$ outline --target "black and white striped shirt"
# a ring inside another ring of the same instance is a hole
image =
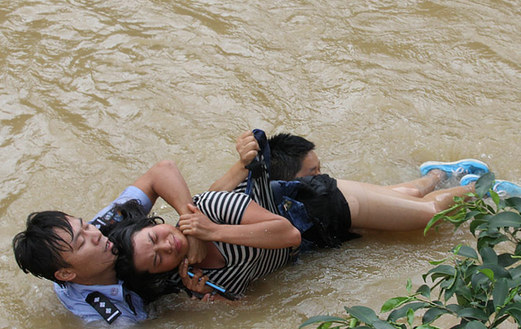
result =
[[[249,247],[220,242],[213,242],[216,246],[224,258],[225,262],[225,266],[220,269],[203,269],[204,274],[208,276],[211,282],[223,287],[229,292],[235,294],[242,294],[251,282],[276,270],[287,264],[290,259],[292,248],[274,249],[266,249]],[[194,196],[193,200],[196,206],[212,221],[219,224],[240,225],[242,218],[247,207],[252,200],[249,196],[243,193],[225,192],[210,191]]]

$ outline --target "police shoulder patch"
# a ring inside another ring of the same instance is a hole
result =
[[[85,301],[90,305],[100,314],[102,318],[110,324],[115,320],[121,315],[121,311],[104,295],[96,291],[91,293],[86,297]]]

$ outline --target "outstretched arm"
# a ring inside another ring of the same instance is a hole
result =
[[[246,179],[249,170],[244,167],[251,163],[257,154],[259,147],[257,142],[251,131],[247,131],[237,138],[236,145],[236,149],[239,154],[240,158],[222,177],[217,180],[210,186],[209,191],[231,191],[239,184]]]
[[[185,181],[174,161],[168,160],[163,160],[156,164],[132,184],[142,190],[149,198],[153,205],[159,196],[163,199],[177,211],[179,215],[187,214],[191,213],[188,207],[192,202],[191,194]],[[193,237],[189,237],[188,240],[190,247],[187,257],[190,264],[197,263],[203,260],[206,256],[206,245],[202,242]]]
[[[188,236],[192,236],[205,241],[217,241],[259,248],[274,249],[293,247],[299,246],[301,242],[301,236],[299,231],[285,218],[274,214],[263,208],[252,200],[247,207],[242,218],[240,225],[217,224],[208,219],[202,212],[195,207],[191,205],[192,214],[186,215],[182,215],[179,222],[181,231]]]

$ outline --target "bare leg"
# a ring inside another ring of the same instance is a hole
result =
[[[350,207],[352,224],[352,228],[362,228],[395,231],[406,231],[423,229],[428,222],[436,213],[453,205],[453,200],[454,196],[461,196],[467,193],[475,191],[473,185],[457,187],[435,191],[428,194],[423,198],[415,197],[398,192],[383,186],[351,181],[341,180],[337,180],[338,187],[346,199]]]
[[[446,177],[446,175],[443,171],[436,169],[430,171],[424,176],[418,179],[408,182],[395,185],[387,186],[386,187],[397,192],[409,195],[415,197],[423,197],[427,194],[432,192],[440,181]]]

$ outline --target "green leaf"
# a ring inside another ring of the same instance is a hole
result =
[[[448,289],[445,289],[443,296],[444,296],[444,300],[447,301],[451,298],[452,298],[455,292],[455,288],[454,290],[453,287],[449,287]],[[455,281],[453,280],[452,279],[451,284]]]
[[[517,302],[509,305],[504,309],[509,310],[515,309],[521,311],[521,302]]]
[[[448,304],[450,305],[446,305],[446,308],[450,311],[456,313],[460,311],[463,307],[459,306],[461,305],[455,304]]]
[[[505,200],[507,206],[513,208],[519,212],[521,212],[521,198],[517,197],[512,197]]]
[[[382,305],[381,310],[380,312],[383,313],[388,312],[394,309],[395,308],[400,306],[407,302],[416,299],[413,297],[395,297],[388,300]]]
[[[433,216],[433,217],[427,224],[424,230],[424,235],[426,235],[427,231],[437,223],[438,221],[443,220],[451,222],[461,222],[461,220],[455,219],[459,216],[461,216],[461,212],[456,212],[457,210],[461,208],[461,204],[456,204],[451,207],[440,212]],[[455,211],[456,213],[457,214],[451,216],[447,216],[447,214],[453,214]],[[453,198],[456,200],[457,197]]]
[[[511,274],[512,279],[517,279],[521,278],[521,267],[517,267],[509,270],[510,276]]]
[[[448,313],[448,310],[447,310],[440,308],[431,308],[425,313],[422,319],[422,322],[425,324],[430,324],[442,315]]]
[[[448,260],[447,259],[446,257],[445,259],[439,260],[429,261],[429,264],[434,265],[438,265],[443,263]]]
[[[482,322],[476,321],[472,321],[468,323],[467,324],[464,328],[465,329],[487,329],[487,328]]]
[[[480,268],[479,272],[484,274],[486,276],[493,282],[494,280],[494,273],[491,269],[485,268],[481,269]]]
[[[481,293],[483,294],[489,291],[487,287],[491,284],[492,280],[484,274],[478,271],[476,271],[476,272],[471,278],[471,286],[474,292],[473,293],[473,300],[474,300],[478,299],[480,295],[477,294]],[[483,299],[484,302],[487,299]],[[493,271],[491,274],[493,275]]]
[[[518,325],[518,327],[521,327],[521,310],[520,310],[516,308],[513,308],[508,310],[507,309],[506,313],[510,314],[516,321]]]
[[[390,324],[386,322],[381,320],[376,320],[378,321],[373,322],[372,326],[373,325],[375,329],[396,329],[395,327]]]
[[[470,319],[482,320],[484,321],[488,320],[488,317],[483,310],[476,308],[465,308],[457,312],[458,316],[463,318]]]
[[[423,324],[417,327],[414,328],[416,329],[441,329],[441,328],[427,324]]]
[[[372,325],[375,321],[379,320],[375,312],[371,309],[367,307],[361,306],[354,306],[350,308],[345,307],[345,310],[352,316],[356,318],[360,321],[369,325]]]
[[[407,311],[407,323],[412,327],[414,320],[415,311],[413,309],[409,308]]]
[[[484,247],[479,250],[479,252],[482,258],[483,263],[486,264],[496,264],[498,263],[498,259],[497,255],[493,249],[489,247]]]
[[[500,278],[510,278],[510,274],[509,273],[504,267],[494,264],[485,264],[476,268],[480,271],[484,269],[488,269],[492,271],[494,275],[495,280],[499,279]]]
[[[440,214],[437,214],[428,222],[424,230],[424,235],[426,235],[428,230],[432,227],[439,221],[442,219],[443,219],[444,215]]]
[[[477,249],[479,250],[484,247],[494,247],[499,244],[503,242],[508,241],[508,239],[504,234],[498,233],[491,234],[490,231],[488,232],[482,232],[483,234],[482,236],[481,233],[479,238],[478,236]]]
[[[331,322],[346,323],[346,319],[338,317],[330,316],[321,315],[317,316],[314,316],[310,318],[299,326],[299,328],[302,328],[309,325],[314,324],[325,322]]]
[[[515,305],[518,303],[509,303],[517,296],[518,296],[518,292],[521,287],[520,284],[521,284],[519,281],[515,281],[514,283],[512,281],[507,283],[510,287],[511,285],[514,286],[514,288],[509,291],[508,294],[508,295],[503,305],[511,304],[508,306]]]
[[[508,267],[514,264],[519,261],[519,259],[515,257],[511,257],[514,255],[507,253],[505,253],[498,256],[498,264],[504,267]]]
[[[456,272],[456,271],[452,266],[446,265],[440,265],[428,271],[426,275],[431,275],[433,281],[438,278],[441,277],[452,276],[450,277],[455,276]]]
[[[465,214],[467,215],[465,215],[467,220],[468,220],[481,215],[484,214],[481,211],[475,210],[474,211],[470,211]]]
[[[406,286],[406,289],[409,295],[411,294],[412,286],[412,282],[410,278],[408,278]]]
[[[503,306],[508,295],[508,284],[506,279],[505,278],[501,278],[496,281],[492,294],[493,298],[493,304],[496,309],[499,307]]]
[[[429,306],[429,304],[424,302],[412,302],[402,306],[401,308],[397,309],[390,313],[387,319],[387,321],[396,322],[397,320],[407,316],[408,312],[411,311],[414,313],[417,310]]]
[[[447,278],[441,282],[440,287],[444,289],[451,289],[456,281],[456,277],[449,277],[451,278]]]
[[[429,286],[424,284],[418,288],[416,292],[427,298],[431,298],[430,297],[431,290]]]
[[[501,200],[497,192],[490,190],[489,193],[493,201],[497,208],[499,208],[499,203],[500,205]]]
[[[493,173],[489,172],[481,176],[478,180],[475,185],[475,191],[477,195],[481,198],[483,198],[492,188],[495,182],[495,176]]]
[[[490,219],[488,223],[488,227],[490,228],[494,228],[509,227],[517,228],[521,227],[521,216],[518,214],[513,212],[507,211],[505,211],[497,214],[491,218]]]
[[[517,256],[521,256],[521,244],[517,244],[515,251],[514,255],[515,254]]]
[[[492,216],[486,216],[486,217],[478,219],[473,220],[470,225],[469,228],[471,233],[475,236],[476,229],[477,230],[485,229],[488,221],[487,219]]]
[[[465,257],[474,259],[478,259],[478,255],[476,251],[472,248],[468,246],[462,245],[461,246],[457,251],[456,249],[455,253],[458,255]]]
[[[455,288],[455,293],[459,304],[463,306],[466,306],[469,302],[473,300],[473,294],[470,288],[470,287],[463,283],[463,284],[458,283],[458,285],[456,289]]]

